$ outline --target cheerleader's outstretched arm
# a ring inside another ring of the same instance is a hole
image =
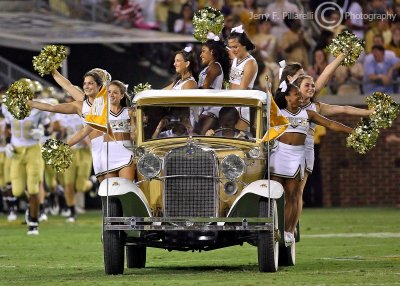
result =
[[[66,78],[62,75],[56,70],[52,70],[52,75],[55,81],[71,96],[77,101],[83,101],[84,99],[84,94],[80,89],[75,86]]]
[[[321,74],[316,81],[315,85],[316,89],[314,97],[317,97],[320,92],[327,84],[336,70],[338,68],[345,58],[345,54],[340,54],[340,55],[327,65]]]
[[[357,108],[352,106],[348,106],[332,105],[320,102],[316,104],[319,106],[319,113],[324,116],[330,116],[340,114],[344,114],[358,116],[368,116],[374,112],[374,110],[372,109],[367,109]]]
[[[317,124],[325,127],[336,132],[351,133],[353,129],[343,124],[329,119],[321,115],[316,112],[311,110],[307,110],[310,120]]]

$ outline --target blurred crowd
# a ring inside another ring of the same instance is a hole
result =
[[[371,90],[389,93],[399,93],[398,81],[399,83],[398,63],[400,54],[400,0],[391,0],[354,1],[350,0],[335,1],[323,16],[317,14],[318,8],[333,2],[316,0],[304,1],[272,0],[203,0],[196,1],[176,0],[119,0],[99,1],[94,0],[83,2],[98,2],[107,7],[112,13],[112,22],[127,28],[152,29],[168,32],[186,34],[193,34],[192,18],[195,12],[205,7],[212,7],[221,11],[225,18],[225,26],[222,32],[223,37],[227,38],[232,27],[242,24],[256,46],[254,54],[259,64],[259,75],[258,88],[265,89],[265,75],[269,75],[275,88],[278,81],[279,61],[284,59],[288,62],[294,61],[302,64],[310,75],[316,78],[333,58],[325,49],[332,39],[345,29],[349,30],[361,39],[365,40],[365,52],[353,67],[339,67],[323,94],[368,94]],[[318,25],[319,17],[325,17],[326,26]]]
[[[229,35],[231,28],[242,24],[256,46],[253,56],[257,59],[260,72],[257,88],[265,89],[265,74],[272,80],[273,88],[277,88],[279,67],[278,62],[284,59],[288,62],[300,62],[311,76],[316,78],[333,58],[325,49],[332,39],[345,29],[349,30],[365,41],[365,52],[352,67],[342,67],[338,69],[323,93],[340,95],[357,94],[370,94],[373,90],[389,93],[398,93],[399,89],[400,23],[400,0],[341,0],[333,2],[314,0],[307,1],[271,0],[147,0],[79,0],[82,5],[101,5],[110,11],[109,22],[127,28],[149,29],[191,35],[193,31],[192,20],[195,12],[205,7],[212,7],[221,11],[225,18],[225,26],[221,35],[226,39]],[[321,15],[317,15],[318,8],[330,4],[332,9],[327,9],[328,13]],[[324,27],[318,24],[319,17],[324,17],[325,22],[330,24]]]

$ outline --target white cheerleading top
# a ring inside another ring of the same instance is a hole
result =
[[[317,109],[315,103],[311,102],[302,107],[303,109],[307,110],[311,110],[317,112]],[[309,127],[312,131],[313,134],[315,130],[317,124],[313,122],[310,122]],[[312,134],[308,134],[312,136],[314,135]]]
[[[216,77],[210,86],[210,88],[215,89],[222,89],[223,85],[223,81],[224,75],[222,68],[222,67],[219,62],[217,62],[215,63],[219,65],[221,72],[221,74]],[[207,66],[200,72],[199,76],[198,87],[203,87],[205,79],[206,79],[207,73],[209,66]]]
[[[83,100],[82,111],[82,117],[84,120],[86,116],[90,113],[92,105],[89,101],[89,98],[85,98],[84,102]]]
[[[239,63],[237,58],[234,59],[232,63],[231,69],[230,71],[229,82],[238,85],[240,85],[241,81],[243,77],[244,69],[245,64],[249,61],[253,60],[255,61],[254,57],[250,55],[249,55],[242,59]],[[252,89],[254,85],[255,80],[257,76],[257,73],[255,73],[250,83],[249,84],[248,88]]]
[[[109,123],[113,133],[130,133],[131,127],[130,122],[130,118],[128,113],[129,109],[127,107],[123,107],[118,113],[115,113],[110,110],[109,117]]]
[[[190,76],[192,77],[189,77],[183,80],[181,79],[176,82],[172,88],[174,90],[181,90],[183,86],[187,81],[192,80],[196,82],[194,78],[195,77]]]
[[[309,128],[310,123],[309,122],[308,114],[306,110],[302,108],[300,108],[297,113],[294,114],[289,111],[286,109],[281,109],[282,114],[287,118],[289,122],[289,126],[288,127],[285,131],[285,133],[299,133],[307,135]]]

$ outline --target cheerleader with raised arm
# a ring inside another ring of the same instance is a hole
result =
[[[316,91],[316,88],[313,77],[306,75],[301,75],[295,80],[294,85],[299,87],[300,92],[303,101],[302,105],[304,109],[308,110],[312,110],[324,116],[330,116],[340,114],[344,114],[358,116],[368,116],[373,113],[373,110],[363,109],[350,106],[333,105],[320,102],[315,102],[314,99]],[[304,178],[302,182],[301,191],[303,193],[308,176],[312,173],[314,164],[314,140],[315,124],[311,123],[309,131],[305,142],[306,148],[306,170]],[[299,209],[303,208],[302,207],[302,202],[299,202]]]
[[[290,124],[284,133],[278,138],[276,146],[271,155],[270,162],[271,179],[279,182],[283,185],[285,192],[285,229],[284,238],[287,245],[294,243],[294,231],[300,216],[299,207],[299,203],[302,199],[301,190],[301,182],[304,176],[305,166],[305,144],[310,122],[321,125],[338,132],[351,133],[352,129],[344,125],[326,118],[311,110],[306,110],[302,108],[302,99],[298,87],[290,83],[282,82],[275,96],[275,101],[281,110],[282,114],[288,118]]]
[[[133,181],[135,178],[135,166],[133,163],[133,152],[126,147],[131,147],[134,140],[134,118],[130,109],[125,106],[125,98],[127,94],[127,86],[123,83],[117,80],[109,82],[108,93],[110,104],[110,111],[108,120],[115,139],[110,138],[109,135],[104,134],[101,138],[102,140],[102,147],[100,150],[99,154],[92,154],[99,157],[99,167],[95,175],[101,183],[105,178],[116,177],[122,177]],[[88,125],[77,133],[68,141],[68,145],[73,146],[82,140],[87,134],[91,134],[93,129]]]
[[[323,71],[316,81],[309,77],[302,77],[306,74],[301,64],[295,62],[287,64],[284,60],[279,63],[281,67],[279,75],[280,77],[280,82],[285,81],[293,83],[300,88],[300,91],[303,98],[302,106],[306,109],[312,110],[324,116],[329,116],[337,114],[345,114],[359,116],[367,116],[373,112],[372,110],[361,109],[349,106],[344,106],[330,105],[319,102],[317,105],[312,102],[326,85],[336,70],[338,68],[345,58],[345,54],[341,54],[331,62]],[[309,134],[306,141],[306,167],[307,167],[304,180],[303,179],[301,189],[303,194],[308,176],[312,173],[314,162],[314,139],[313,137],[315,126],[311,123]],[[301,212],[302,202],[299,202],[299,208]]]
[[[83,98],[83,102],[78,100],[72,102],[53,105],[46,103],[35,101],[28,101],[29,106],[40,110],[66,114],[77,114],[84,119],[90,112],[93,103],[97,95],[104,84],[103,79],[104,78],[96,69],[88,72],[84,75],[83,92],[70,84],[69,80],[62,78],[56,80],[69,94],[75,98]],[[91,147],[94,171],[96,175],[100,170],[100,158],[97,154],[101,153],[101,149],[103,141],[102,132],[95,130],[91,130],[89,137],[91,141]],[[85,128],[78,131],[81,133]],[[88,134],[86,134],[81,138],[83,139]],[[52,75],[56,74],[54,71]]]

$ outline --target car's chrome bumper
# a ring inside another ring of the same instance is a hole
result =
[[[189,217],[104,217],[104,230],[119,230],[162,231],[273,231],[272,217],[265,218],[253,217],[249,218],[229,217],[217,218],[195,217],[197,218]]]

